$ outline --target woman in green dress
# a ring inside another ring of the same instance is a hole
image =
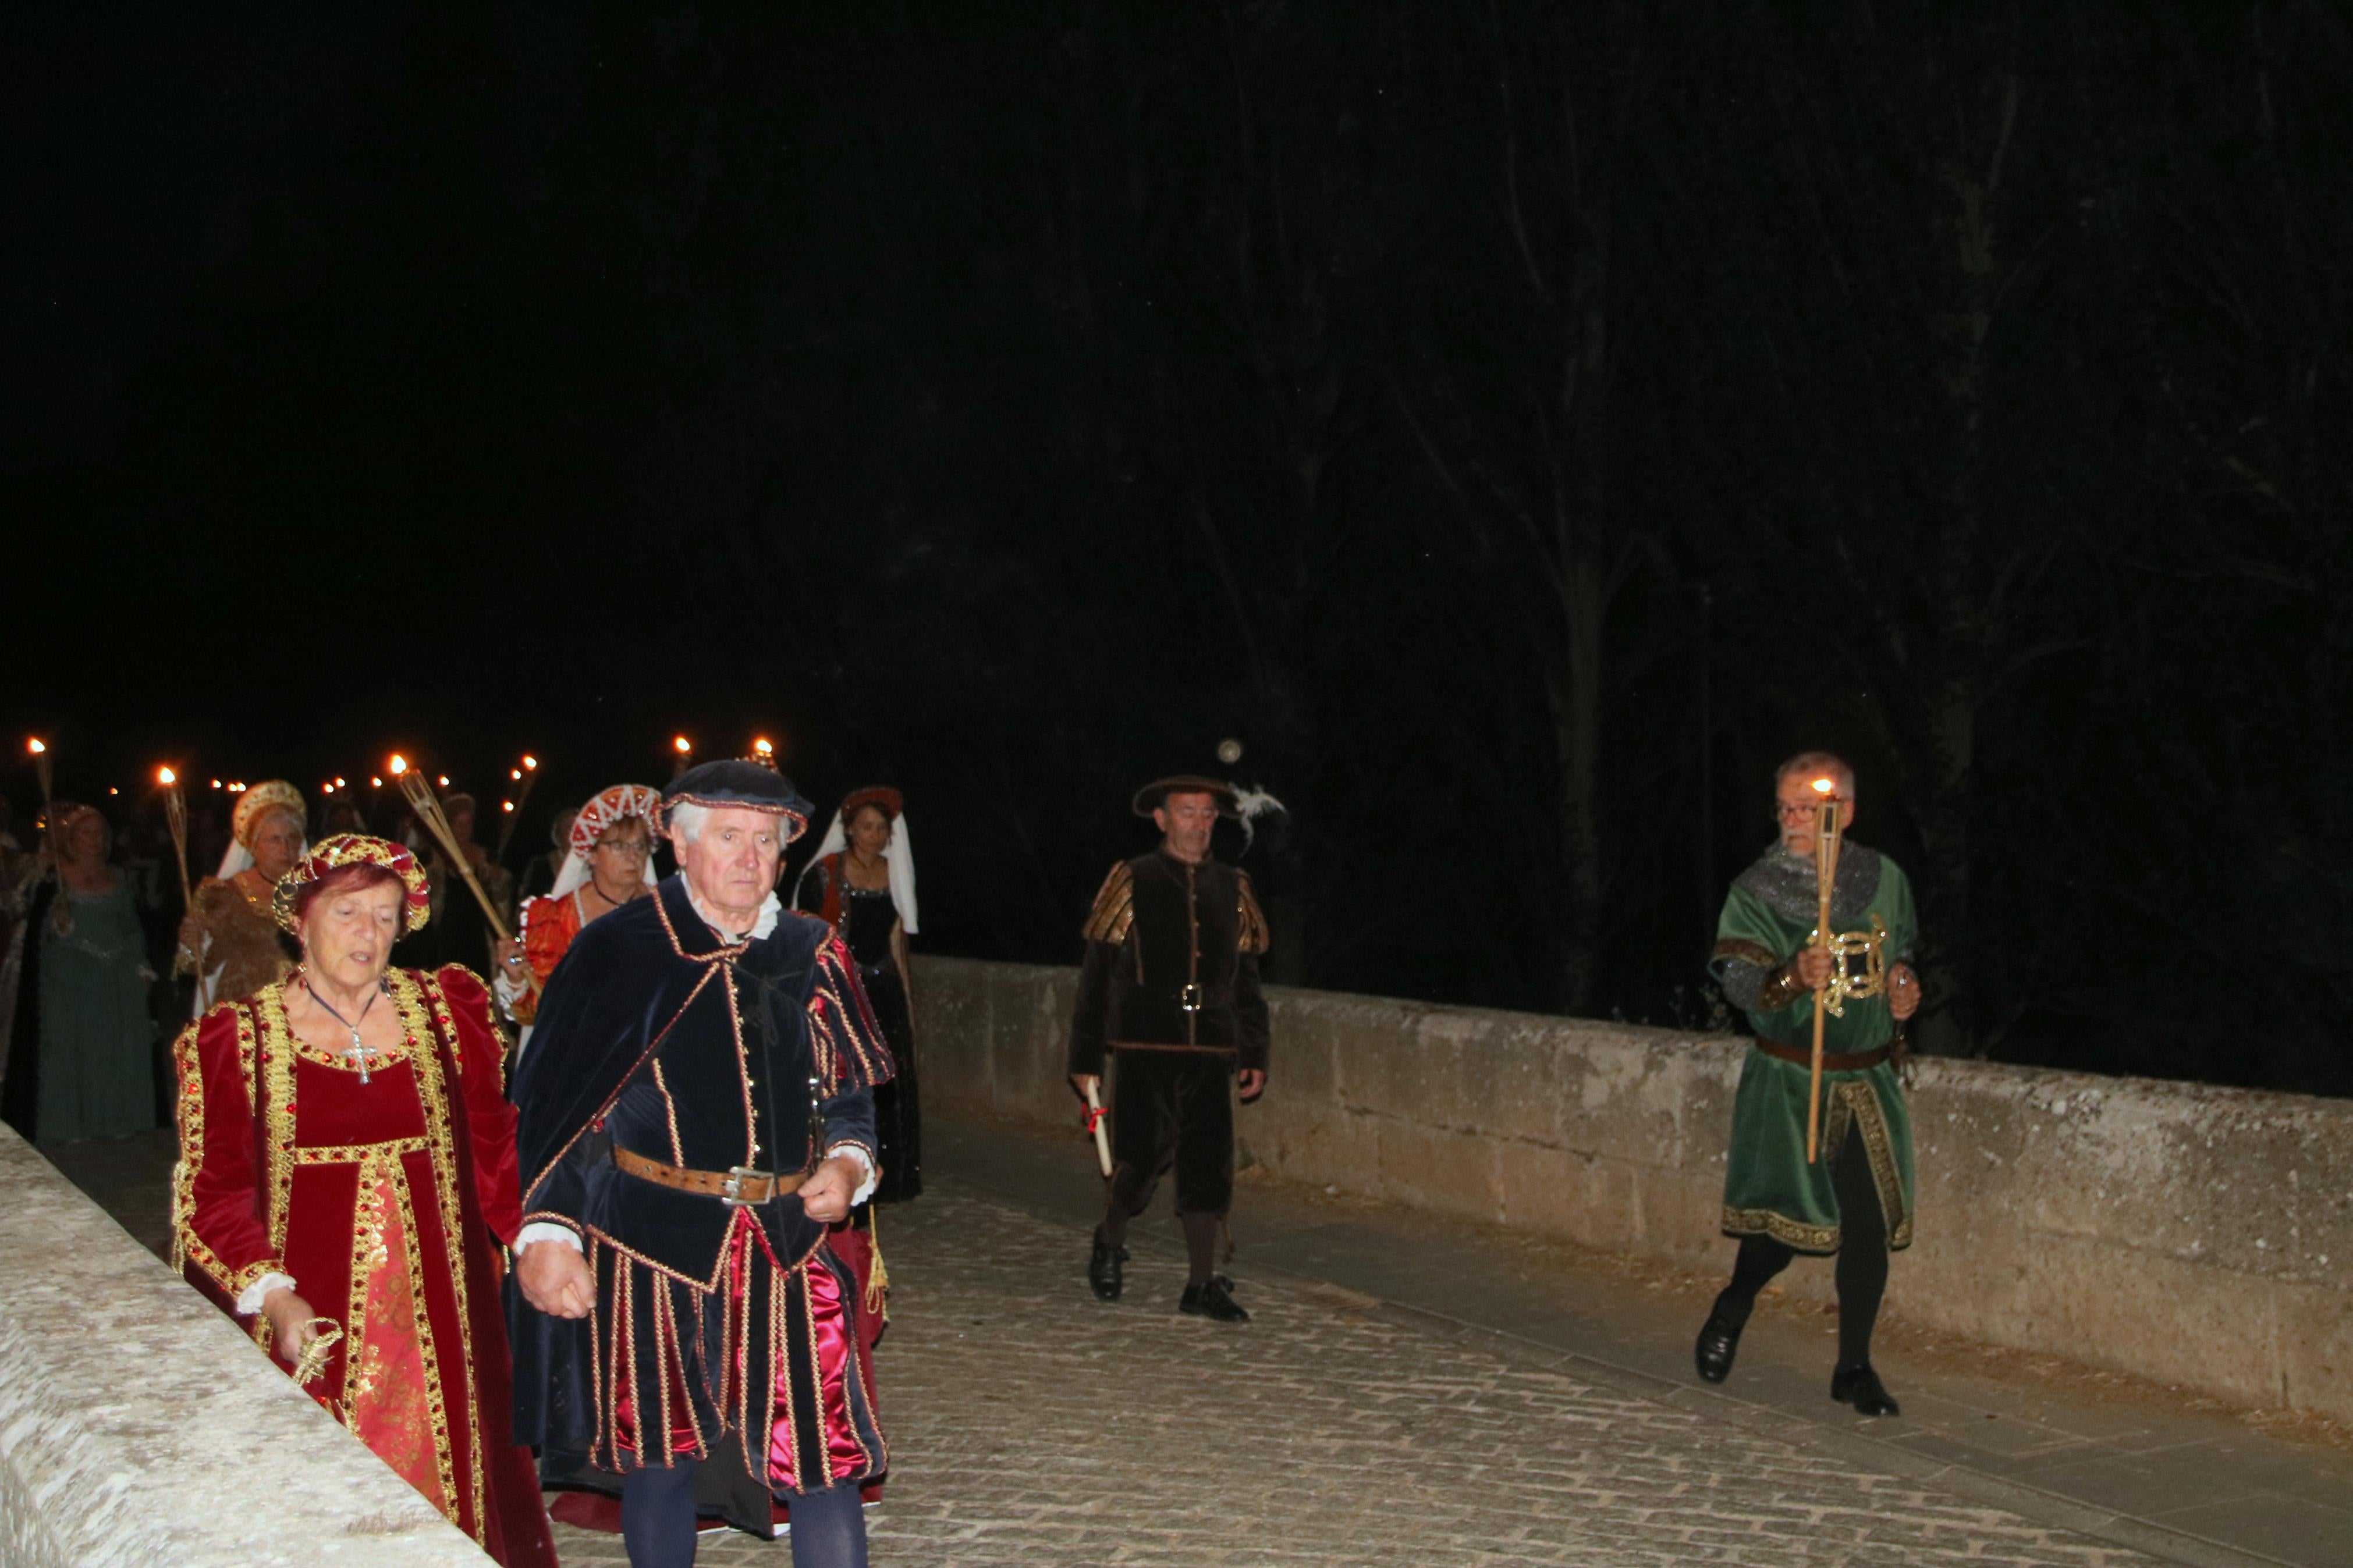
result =
[[[152,971],[132,880],[110,862],[112,835],[102,815],[90,806],[60,805],[51,841],[58,846],[58,864],[37,870],[26,938],[37,946],[37,981],[19,1001],[37,1004],[37,1026],[17,1030],[5,1085],[0,1085],[0,1117],[42,1145],[121,1135],[155,1129],[153,1024],[146,1005]]]

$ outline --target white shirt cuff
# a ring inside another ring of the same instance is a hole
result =
[[[523,1226],[518,1236],[514,1250],[518,1256],[534,1243],[543,1241],[561,1241],[576,1252],[585,1252],[579,1235],[567,1226],[551,1222],[533,1222]]]
[[[512,977],[509,966],[501,965],[491,977],[492,991],[501,1011],[511,1015],[514,1003],[524,994],[527,987]]]
[[[847,1155],[858,1163],[863,1173],[863,1180],[851,1197],[851,1207],[865,1203],[871,1195],[879,1182],[879,1173],[871,1158],[861,1146],[850,1143],[840,1143],[828,1147],[827,1156]]]
[[[264,1299],[276,1289],[295,1289],[297,1282],[290,1276],[276,1271],[265,1274],[241,1292],[235,1304],[236,1315],[248,1316],[259,1313]]]

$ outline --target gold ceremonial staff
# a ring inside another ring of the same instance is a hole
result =
[[[1818,795],[1814,847],[1818,882],[1818,920],[1814,943],[1837,961],[1831,932],[1831,910],[1841,832],[1840,801],[1834,794],[1835,783],[1827,776],[1811,781]],[[1814,992],[1807,1146],[1809,1164],[1818,1163],[1820,1097],[1828,988],[1836,977],[1831,974]]]
[[[458,842],[429,782],[420,770],[412,769],[404,757],[395,753],[389,760],[389,769],[419,819],[425,823],[477,900],[498,942],[512,940],[496,909],[479,882],[470,862]]]

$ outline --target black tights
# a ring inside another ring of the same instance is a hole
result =
[[[1833,1182],[1840,1209],[1841,1237],[1834,1268],[1840,1310],[1838,1368],[1848,1370],[1870,1364],[1870,1342],[1888,1276],[1888,1247],[1883,1213],[1860,1128],[1851,1125],[1833,1167]],[[1767,1235],[1750,1235],[1741,1239],[1731,1282],[1715,1300],[1713,1316],[1736,1327],[1746,1325],[1760,1289],[1786,1268],[1796,1255],[1793,1249]]]
[[[1188,1288],[1206,1285],[1214,1275],[1216,1245],[1223,1216],[1219,1214],[1180,1213],[1178,1216],[1186,1241],[1188,1259]],[[1130,1214],[1115,1191],[1107,1205],[1105,1216],[1098,1231],[1099,1238],[1113,1247],[1124,1247]]]
[[[695,1559],[697,1521],[693,1481],[698,1464],[691,1458],[670,1468],[642,1468],[625,1476],[622,1492],[622,1535],[632,1568],[691,1568]],[[866,1537],[860,1494],[857,1486],[845,1484],[820,1490],[786,1494],[791,1516],[790,1542],[794,1568],[867,1568]]]

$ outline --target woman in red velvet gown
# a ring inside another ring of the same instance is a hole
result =
[[[410,851],[381,839],[348,834],[325,840],[277,887],[276,914],[302,942],[304,966],[249,996],[212,1007],[175,1042],[181,1152],[174,1191],[174,1248],[187,1279],[236,1319],[321,1405],[506,1568],[553,1568],[555,1559],[530,1452],[511,1441],[511,1365],[501,1306],[501,1251],[521,1226],[512,1112],[501,1082],[502,1044],[482,982],[460,965],[428,973],[388,968],[393,941],[423,923],[428,908],[427,879]]]

